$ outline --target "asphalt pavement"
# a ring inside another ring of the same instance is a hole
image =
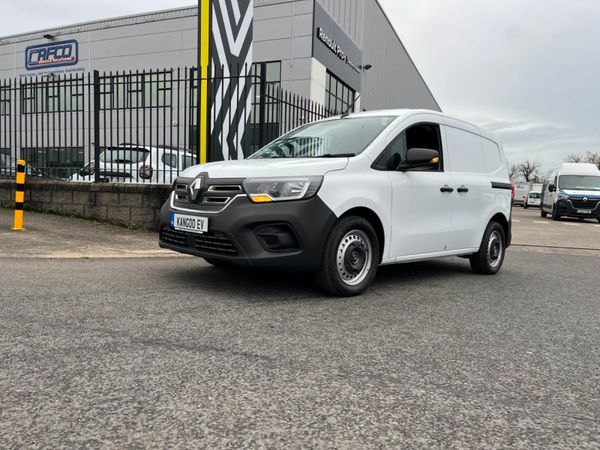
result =
[[[324,297],[306,276],[272,272],[216,270],[197,258],[155,256],[104,258],[77,257],[76,252],[54,258],[22,257],[0,253],[0,448],[556,448],[573,449],[600,448],[600,251],[574,254],[555,243],[541,253],[526,246],[511,247],[500,275],[489,277],[472,274],[467,261],[456,258],[381,268],[374,286],[362,297],[347,299]],[[111,228],[109,234],[119,234],[121,229]]]

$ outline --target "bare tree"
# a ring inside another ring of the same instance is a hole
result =
[[[585,155],[581,154],[571,154],[566,158],[566,162],[575,163],[588,163],[595,164],[600,169],[600,152],[594,152],[588,151]]]
[[[530,161],[528,160],[519,165],[518,169],[520,174],[524,177],[526,182],[534,182],[535,180],[539,180],[539,174],[538,172],[541,166],[540,162],[534,161]]]
[[[571,163],[579,163],[584,162],[585,157],[583,155],[573,153],[575,154],[572,154],[568,155],[565,161]]]
[[[600,152],[594,152],[588,151],[585,158],[586,162],[594,164],[600,169]]]
[[[509,177],[510,179],[514,179],[519,173],[519,169],[518,165],[511,165],[509,171]]]

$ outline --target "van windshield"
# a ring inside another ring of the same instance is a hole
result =
[[[311,124],[302,127],[285,135],[269,144],[248,158],[250,159],[299,158],[351,157],[362,153],[377,136],[389,125],[395,120],[395,116],[379,116],[381,117],[344,118]]]
[[[542,198],[541,197],[541,193],[539,192],[530,192],[529,194],[529,198],[536,199]]]
[[[559,185],[560,189],[575,190],[589,190],[600,191],[600,176],[589,176],[567,175],[562,175],[559,180]]]

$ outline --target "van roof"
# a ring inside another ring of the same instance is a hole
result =
[[[438,116],[445,119],[450,122],[454,122],[454,124],[465,129],[497,143],[499,142],[496,136],[492,133],[478,126],[460,119],[455,118],[435,110],[421,109],[388,109],[386,110],[380,110],[368,111],[350,114],[350,117],[370,117],[391,116],[406,119],[419,114],[428,114]]]
[[[563,163],[559,169],[559,175],[591,175],[600,176],[600,171],[595,164],[587,163]]]

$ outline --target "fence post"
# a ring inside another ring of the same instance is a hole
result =
[[[100,145],[100,100],[101,96],[100,87],[100,75],[99,71],[95,70],[93,72],[93,106],[94,148],[94,182],[99,184],[100,180]]]

